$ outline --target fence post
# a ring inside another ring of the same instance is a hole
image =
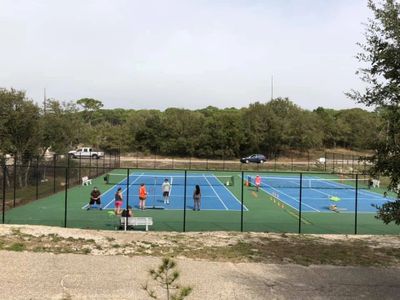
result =
[[[129,202],[129,188],[130,184],[129,180],[130,174],[130,170],[131,169],[127,168],[127,187],[126,192],[127,190],[127,195],[126,199],[127,199],[126,203],[126,207],[125,222],[124,230],[126,231],[128,226],[129,208],[128,210]]]
[[[81,179],[82,181],[81,170],[81,166],[82,152],[81,155],[79,157],[79,161],[78,176],[78,180],[79,184],[82,184]]]
[[[344,154],[342,154],[342,172],[344,172]]]
[[[298,229],[298,233],[301,234],[302,228],[301,229],[302,212],[302,185],[303,181],[302,179],[303,175],[304,174],[300,173],[300,182],[299,199],[299,220]]]
[[[35,181],[36,189],[35,193],[36,199],[37,201],[39,197],[39,157],[37,157],[36,160],[36,176]]]
[[[307,171],[310,171],[310,154],[308,150],[307,151],[307,163],[308,161],[307,166]]]
[[[5,162],[4,161],[3,172],[3,184],[2,207],[2,222],[4,225],[5,221],[5,211],[6,193],[6,177],[7,167]]]
[[[13,183],[13,207],[17,206],[16,205],[16,182],[17,178],[16,174],[17,170],[17,163],[16,165],[17,161],[16,160],[17,156],[15,154],[14,156],[14,166]]]
[[[332,164],[333,174],[335,171],[335,154],[333,151],[332,156]]]
[[[98,170],[98,163],[99,159],[100,158],[96,159],[96,177],[100,176],[99,175]]]
[[[325,157],[324,165],[324,170],[326,173],[327,169],[327,154],[328,153],[324,152],[324,159]]]
[[[54,154],[53,157],[53,193],[56,193],[56,154]]]
[[[66,229],[67,225],[67,214],[68,192],[69,174],[69,167],[68,167],[66,168],[65,169],[65,192],[64,207],[64,226]]]
[[[92,162],[92,152],[90,149],[89,154],[90,155],[89,162],[89,173],[88,177],[91,178],[91,174]]]
[[[241,232],[243,232],[243,214],[244,206],[243,208],[244,204],[244,173],[242,170],[241,175]]]
[[[357,225],[358,219],[357,221],[358,211],[358,173],[356,174],[356,178],[355,195],[355,223],[354,234],[357,234],[357,230],[358,224]]]
[[[291,171],[295,170],[294,169],[294,166],[293,153],[291,153]]]
[[[186,203],[187,187],[187,170],[185,170],[184,175],[184,207],[183,224],[183,232],[186,232]]]

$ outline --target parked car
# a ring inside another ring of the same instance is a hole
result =
[[[84,147],[76,150],[69,151],[68,154],[71,158],[89,158],[98,159],[104,156],[104,153],[99,151],[95,151],[94,149],[88,147]]]
[[[245,163],[264,163],[266,161],[266,157],[264,155],[260,154],[254,154],[249,156],[241,158],[240,161],[240,162]]]

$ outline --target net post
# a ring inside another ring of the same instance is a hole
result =
[[[39,197],[39,156],[37,156],[36,159],[36,170],[35,174],[36,172],[35,185],[35,197],[37,201]]]
[[[17,178],[16,174],[17,170],[17,156],[18,155],[14,154],[14,159],[13,172],[14,170],[13,179],[13,207],[17,206],[16,205],[16,182]]]
[[[356,175],[356,180],[355,197],[355,221],[354,234],[357,234],[357,230],[358,224],[357,225],[358,219],[357,221],[358,213],[358,172]]]
[[[6,193],[6,175],[7,169],[6,162],[4,162],[3,169],[3,180],[2,185],[3,183],[2,205],[2,224],[6,223],[5,222],[5,211]]]
[[[185,168],[184,175],[184,206],[183,223],[183,232],[186,232],[186,203],[187,187],[187,171]]]
[[[243,232],[243,224],[244,226],[243,222],[244,202],[244,171],[241,171],[241,232]]]
[[[301,234],[302,228],[301,229],[302,212],[302,189],[303,177],[303,173],[300,173],[300,179],[299,196],[299,218],[298,229],[298,233]]]
[[[64,226],[66,229],[67,225],[67,210],[68,196],[68,192],[69,174],[69,167],[65,168],[65,187],[64,204]]]

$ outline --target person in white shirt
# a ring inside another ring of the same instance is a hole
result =
[[[166,178],[163,183],[162,186],[162,190],[163,194],[164,204],[170,204],[169,198],[171,187],[171,185],[167,178]]]

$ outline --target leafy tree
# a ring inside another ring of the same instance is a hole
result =
[[[90,98],[83,98],[76,101],[76,103],[84,109],[83,115],[86,122],[88,122],[89,126],[91,126],[94,118],[96,114],[103,106],[102,102],[98,100]]]
[[[24,175],[20,174],[18,181],[20,186],[26,186],[28,183],[28,174],[33,158],[39,155],[41,143],[40,117],[39,108],[30,100],[26,99],[25,93],[21,91],[0,89],[0,108],[2,123],[0,130],[0,135],[2,139],[0,152],[5,153],[10,153],[14,154],[14,159],[20,161],[26,166]]]
[[[46,103],[46,113],[44,113],[41,119],[42,141],[41,145],[43,155],[47,149],[50,149],[56,153],[66,153],[72,145],[76,143],[79,138],[79,132],[83,125],[81,120],[78,115],[76,106],[72,103],[61,103],[58,101],[50,99]]]
[[[353,99],[369,106],[376,107],[380,110],[385,121],[383,130],[386,134],[383,138],[377,141],[376,146],[376,153],[373,158],[375,162],[373,170],[373,174],[382,174],[391,178],[391,187],[396,187],[400,180],[400,3],[395,0],[386,0],[379,4],[369,0],[367,5],[373,13],[374,18],[369,20],[366,28],[365,37],[366,40],[364,44],[360,44],[362,50],[357,56],[358,60],[367,67],[360,68],[358,72],[361,78],[367,85],[364,91],[351,91],[348,95]],[[397,219],[399,215],[398,211],[399,207],[396,202],[392,202],[392,214]]]

